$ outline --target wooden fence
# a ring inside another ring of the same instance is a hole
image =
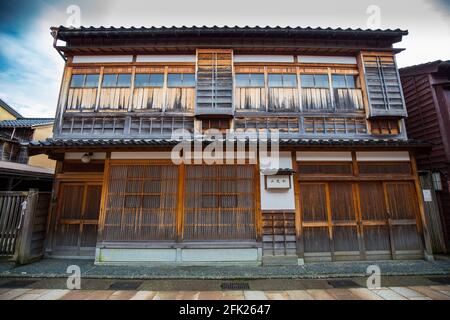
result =
[[[27,192],[0,192],[0,256],[10,256],[14,254],[16,246],[18,230],[20,219],[24,204],[28,194]]]
[[[30,189],[29,192],[0,192],[0,256],[9,257],[19,264],[25,264],[42,257],[44,253],[44,243],[46,234],[47,216],[51,198],[51,192],[40,192],[36,189]]]

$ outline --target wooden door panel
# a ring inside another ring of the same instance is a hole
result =
[[[59,211],[59,219],[80,219],[82,212],[82,207],[83,203],[82,202],[84,191],[84,185],[80,184],[62,184],[61,187],[60,198],[62,202],[61,207]]]
[[[363,227],[364,244],[366,251],[381,251],[385,252],[389,251],[390,255],[391,245],[390,243],[389,228],[387,225],[377,225],[367,226],[367,225]]]
[[[303,227],[303,233],[304,249],[305,253],[326,253],[330,252],[330,248],[329,233],[328,227]]]
[[[302,211],[302,222],[327,222],[326,191],[326,184],[322,183],[301,183],[300,186],[300,204]]]
[[[383,186],[382,182],[363,182],[359,184],[360,203],[362,220],[373,221],[386,221],[387,217],[387,210],[385,202]]]
[[[391,182],[384,184],[386,185],[386,189],[390,218],[394,220],[410,219],[415,220],[419,213],[416,199],[415,190],[415,185],[411,182]]]
[[[392,258],[391,245],[391,232],[388,221],[388,212],[386,204],[384,187],[382,182],[362,182],[358,184],[360,203],[361,213],[361,230],[364,241],[364,246],[369,259],[372,257],[388,258]]]
[[[85,220],[98,220],[100,208],[100,202],[101,198],[102,186],[100,185],[87,185],[86,188],[86,197],[84,213],[83,218]]]
[[[359,254],[360,247],[359,249],[357,226],[333,226],[333,237],[334,251],[358,252]]]
[[[78,182],[77,183],[63,182],[60,185],[60,190],[58,199],[59,203],[57,217],[54,244],[56,251],[64,251],[64,253],[76,255],[80,254],[80,249],[90,249],[95,248],[97,235],[98,218],[99,214],[101,197],[101,183]]]
[[[395,251],[416,251],[420,252],[423,249],[421,236],[418,231],[418,222],[419,210],[416,195],[414,182],[407,182],[389,182],[385,183],[386,196],[391,228],[393,247]]]

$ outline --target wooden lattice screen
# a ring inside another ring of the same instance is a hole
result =
[[[109,241],[170,240],[176,239],[176,211],[178,188],[178,166],[170,165],[141,164],[133,165],[117,165],[111,164],[109,171],[108,191],[105,216],[103,240]]]
[[[98,220],[102,187],[100,183],[88,182],[61,183],[59,190],[59,199],[61,199],[58,205],[56,229],[54,241],[55,246],[55,250],[62,252],[69,252],[78,254],[82,251],[91,251],[96,247]]]
[[[254,165],[187,165],[186,169],[184,211],[184,239],[193,240],[209,239],[216,240],[255,239],[255,196]]]

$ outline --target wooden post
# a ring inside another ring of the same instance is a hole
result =
[[[423,194],[422,194],[420,182],[417,170],[417,167],[415,155],[410,151],[411,165],[413,171],[415,187],[417,195],[418,203],[419,205],[420,219],[425,247],[425,259],[430,261],[434,260],[429,230],[424,207]]]
[[[292,176],[293,182],[294,193],[295,207],[295,226],[296,238],[297,246],[296,251],[298,258],[304,260],[304,245],[302,233],[302,226],[300,200],[300,191],[298,177],[299,175],[296,154],[295,150],[292,154],[292,165],[295,172]]]
[[[185,164],[183,163],[179,165],[178,178],[177,200],[176,217],[176,242],[182,242],[184,235],[184,195],[185,173]]]
[[[60,181],[55,178],[53,182],[53,187],[50,202],[47,218],[46,239],[44,246],[45,253],[50,253],[53,249],[53,241],[56,231],[57,222],[56,224],[57,208],[57,204],[59,191]],[[63,164],[64,160],[58,159],[56,163],[55,176],[63,172]]]
[[[33,227],[34,219],[38,201],[39,194],[38,189],[30,189],[28,195],[26,199],[26,207],[22,209],[20,215],[19,232],[18,236],[16,240],[18,242],[16,248],[14,257],[14,261],[18,264],[24,264],[28,263],[32,260],[31,251],[31,242],[33,234]]]

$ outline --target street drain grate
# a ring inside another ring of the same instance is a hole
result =
[[[0,288],[25,288],[31,285],[37,281],[33,280],[12,280],[1,284],[0,283]]]
[[[109,289],[112,290],[137,290],[142,284],[142,282],[129,282],[121,281],[119,282],[115,282],[110,285]]]
[[[450,277],[431,277],[427,279],[432,280],[430,281],[434,282],[445,285],[450,285]]]
[[[222,290],[250,290],[250,288],[249,283],[239,282],[224,282],[226,283],[222,283],[220,286]]]
[[[344,279],[340,280],[328,280],[328,284],[332,286],[334,288],[350,288],[361,287],[360,285],[351,280],[347,280]]]

